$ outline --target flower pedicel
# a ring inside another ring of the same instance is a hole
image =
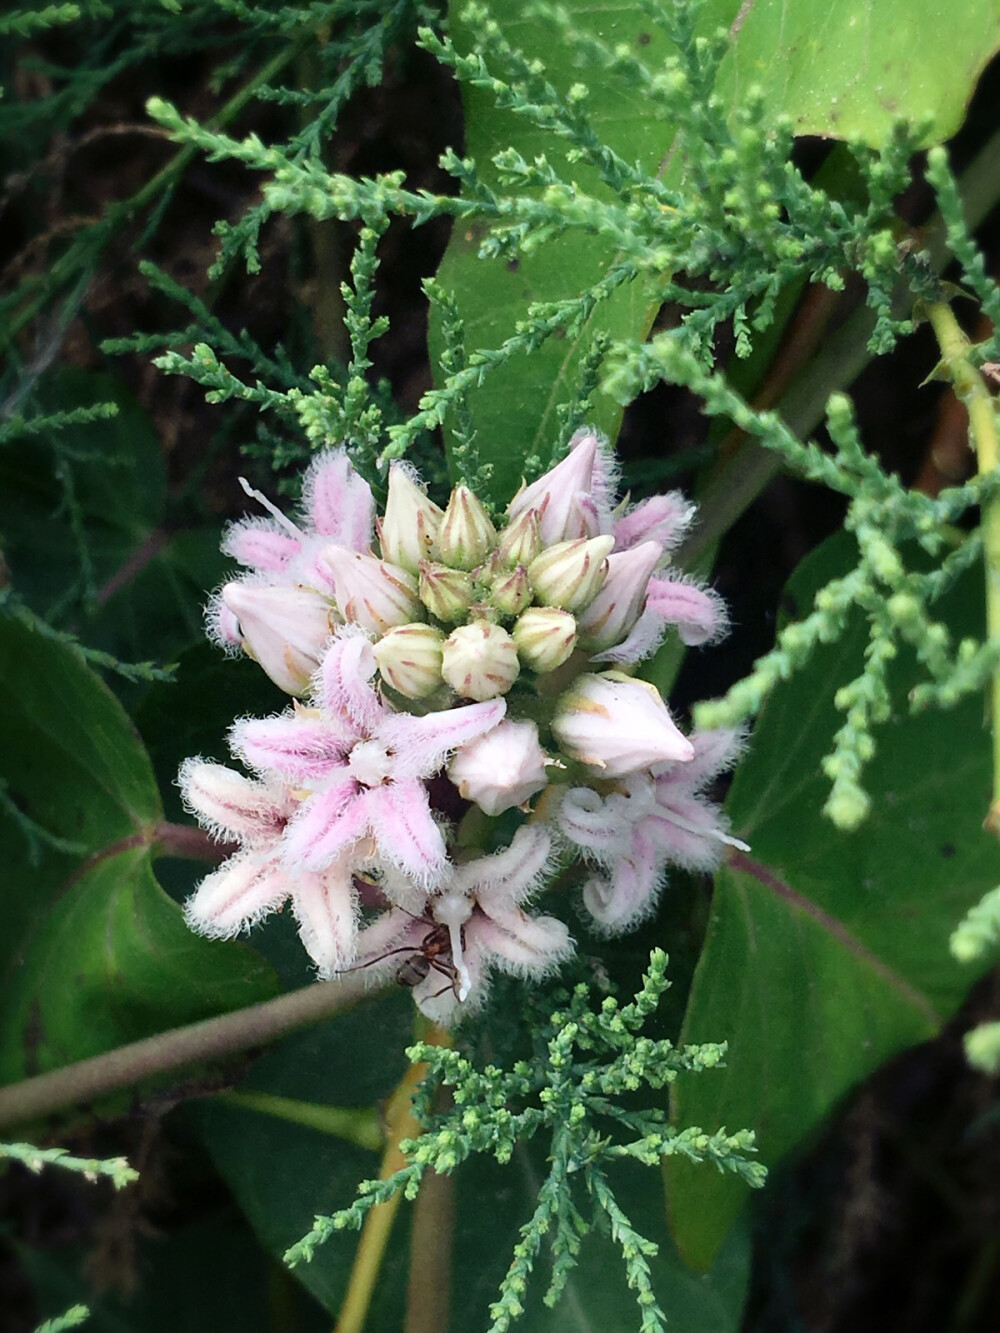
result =
[[[678,493],[616,508],[616,478],[610,446],[592,431],[575,436],[564,459],[516,495],[499,524],[467,486],[456,486],[444,510],[432,502],[407,464],[391,466],[385,514],[377,520],[372,493],[341,448],[318,455],[305,476],[303,517],[296,526],[254,491],[270,515],[233,524],[222,545],[247,571],[216,594],[209,608],[210,631],[229,651],[246,651],[293,701],[282,714],[235,723],[229,746],[252,776],[196,758],[186,761],[178,778],[186,804],[202,825],[241,848],[201,884],[186,905],[190,926],[210,936],[234,935],[290,901],[303,944],[324,978],[350,967],[406,974],[418,1005],[437,1022],[451,1024],[483,1002],[492,971],[544,977],[573,951],[565,923],[531,909],[556,867],[579,856],[595,869],[584,887],[583,904],[603,931],[624,930],[653,909],[667,866],[714,867],[731,837],[702,789],[735,759],[740,742],[732,733],[681,734],[656,688],[627,672],[654,651],[671,625],[688,644],[710,641],[726,631],[725,608],[714,592],[668,570],[669,557],[693,519],[694,508]],[[506,845],[485,855],[486,833],[497,816],[518,821]],[[363,917],[358,878],[376,885],[380,909]]]

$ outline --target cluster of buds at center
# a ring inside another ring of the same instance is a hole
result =
[[[738,752],[738,736],[683,736],[656,688],[630,674],[672,626],[688,644],[704,643],[724,630],[725,611],[715,593],[669,570],[670,555],[693,518],[693,508],[677,494],[617,505],[612,451],[594,432],[580,432],[559,461],[494,515],[465,484],[454,487],[443,509],[432,501],[408,465],[392,465],[383,515],[342,449],[318,457],[305,478],[303,516],[296,526],[255,492],[271,515],[232,526],[223,545],[248,571],[222,587],[210,607],[211,632],[226,648],[247,652],[295,702],[282,716],[239,722],[230,747],[253,777],[195,759],[185,764],[180,781],[187,804],[205,826],[240,844],[240,852],[203,883],[187,907],[190,924],[207,934],[230,934],[290,899],[304,943],[323,976],[414,950],[427,986],[414,992],[423,1010],[441,1022],[480,1001],[491,968],[541,976],[572,946],[564,923],[522,910],[560,856],[580,857],[598,871],[584,888],[584,903],[601,928],[622,929],[650,909],[668,862],[709,867],[730,838],[701,789]],[[508,847],[482,854],[448,822],[463,801],[479,809],[472,829],[510,811],[519,823]],[[358,878],[378,882],[384,913],[361,924]]]
[[[498,529],[482,502],[463,484],[454,489],[444,510],[431,502],[405,466],[395,465],[390,472],[388,502],[378,529],[383,565],[387,613],[397,613],[394,591],[405,578],[416,579],[415,592],[421,615],[384,631],[375,650],[381,676],[388,686],[408,699],[424,699],[445,685],[459,697],[481,701],[507,694],[523,670],[550,673],[563,665],[578,646],[597,648],[622,640],[638,620],[652,563],[637,583],[631,561],[613,578],[613,536],[605,534],[547,541],[543,535],[544,505],[521,507]]]

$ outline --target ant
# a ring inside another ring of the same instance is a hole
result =
[[[416,946],[406,945],[391,949],[347,971],[368,967],[396,954],[408,954],[399,964],[395,973],[395,980],[399,985],[409,988],[415,987],[428,977],[432,969],[447,977],[449,983],[430,998],[436,998],[450,988],[459,999],[459,973],[451,955],[451,941],[448,927],[434,920],[428,915],[417,916],[403,908],[398,908],[416,921],[431,927]],[[462,927],[462,942],[464,946],[464,927]]]

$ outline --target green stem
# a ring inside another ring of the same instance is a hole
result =
[[[88,1104],[96,1099],[194,1063],[223,1059],[272,1043],[291,1032],[320,1021],[357,1004],[370,991],[370,979],[361,971],[329,981],[317,983],[259,1004],[151,1037],[0,1089],[0,1127],[22,1124],[67,1108]]]
[[[992,474],[1000,461],[1000,440],[993,400],[979,371],[968,356],[969,343],[947,302],[936,302],[928,307],[927,314],[941,350],[943,368],[952,382],[956,395],[966,408],[969,416],[969,433],[977,458],[979,476]],[[983,502],[981,509],[981,526],[985,561],[987,638],[992,641],[1000,637],[1000,496],[994,495]],[[987,828],[1000,837],[1000,666],[992,674],[990,689],[990,719],[993,741],[993,788],[991,808],[986,821]]]
[[[292,1122],[344,1140],[367,1150],[378,1151],[384,1146],[384,1135],[378,1111],[373,1107],[351,1108],[333,1107],[253,1090],[223,1092],[216,1097],[216,1101]]]

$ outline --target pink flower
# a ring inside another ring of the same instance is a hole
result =
[[[548,784],[546,765],[551,761],[539,743],[538,728],[533,721],[515,721],[507,719],[501,722],[489,732],[459,749],[449,764],[448,775],[463,798],[475,802],[487,814],[493,816],[523,804]]]
[[[259,517],[244,519],[229,526],[223,541],[222,551],[253,571],[278,577],[275,581],[325,587],[328,581],[323,570],[316,571],[315,560],[325,546],[333,542],[355,550],[365,550],[372,540],[375,501],[367,482],[356,473],[344,448],[321,452],[311,463],[303,481],[302,518],[297,526],[264,496],[243,483],[245,491],[270,513],[270,518]]]
[[[542,541],[545,546],[580,538],[591,538],[611,532],[611,518],[617,481],[615,461],[608,442],[592,431],[580,431],[572,438],[567,456],[530,485],[523,487],[508,507],[509,519],[514,520],[527,511],[536,510],[538,517]]]
[[[627,550],[647,541],[656,541],[667,552],[674,550],[685,537],[696,513],[696,506],[676,491],[661,495],[652,496],[632,507],[614,521],[615,551]]]
[[[634,663],[647,659],[659,646],[669,625],[676,625],[680,639],[689,646],[697,646],[718,640],[728,631],[728,617],[724,601],[713,589],[701,587],[694,581],[683,576],[672,578],[656,576],[649,579],[645,607],[625,641],[593,655],[593,660]]]
[[[271,517],[248,518],[229,526],[222,544],[223,552],[235,558],[251,572],[226,584],[209,602],[207,617],[210,638],[229,651],[241,648],[257,661],[274,682],[288,693],[301,695],[317,665],[338,615],[334,605],[332,577],[319,556],[332,538],[358,549],[370,543],[375,503],[368,485],[354,470],[343,448],[317,455],[306,474],[303,486],[303,519],[298,527],[264,496],[243,482],[244,489],[268,511]]]
[[[214,836],[242,843],[241,850],[203,880],[185,906],[185,918],[194,931],[213,938],[230,938],[251,927],[290,899],[301,939],[322,976],[331,976],[350,962],[355,949],[357,908],[352,875],[368,863],[357,847],[349,848],[321,872],[290,872],[282,860],[282,837],[299,803],[290,789],[278,780],[254,781],[226,767],[195,758],[185,761],[178,778],[186,806]]]
[[[620,777],[665,761],[688,762],[694,754],[691,744],[677,728],[655,686],[614,672],[581,675],[558,700],[551,725],[552,733],[564,754],[599,771],[600,776],[610,778]]]
[[[555,816],[561,834],[604,872],[592,877],[584,887],[584,904],[598,923],[611,933],[629,929],[654,909],[666,866],[673,864],[692,870],[712,871],[720,864],[726,845],[748,850],[746,845],[729,834],[722,811],[704,796],[704,788],[720,773],[731,767],[742,749],[743,737],[735,731],[719,730],[692,735],[693,757],[688,763],[656,765],[650,772],[632,774],[621,780],[617,790],[603,796],[588,786],[568,789]]]
[[[446,1026],[483,1004],[492,970],[539,979],[549,973],[572,952],[573,944],[565,924],[553,917],[528,915],[521,906],[542,885],[551,864],[551,837],[542,825],[531,824],[520,827],[507,849],[453,867],[421,917],[395,907],[359,933],[359,965],[383,972],[404,966],[403,980],[415,976],[414,997],[420,1009],[433,1021]]]
[[[313,708],[297,707],[283,716],[238,722],[232,732],[232,747],[250,768],[263,774],[275,774],[303,796],[283,839],[283,863],[294,870],[323,871],[360,840],[371,837],[380,856],[427,888],[440,881],[448,866],[444,838],[432,815],[424,780],[438,772],[452,751],[489,731],[505,714],[503,699],[417,716],[390,710],[369,682],[377,669],[372,645],[360,631],[344,627],[334,639],[317,674]]]

